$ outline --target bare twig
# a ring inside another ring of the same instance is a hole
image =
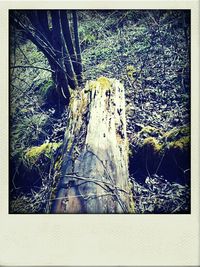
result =
[[[21,68],[30,68],[39,69],[47,71],[54,73],[56,71],[53,71],[53,70],[42,67],[37,66],[23,65],[17,65],[13,66],[10,66],[10,69]]]

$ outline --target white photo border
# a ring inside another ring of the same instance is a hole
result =
[[[0,47],[0,127],[1,131],[0,144],[1,157],[0,164],[0,260],[0,266],[200,266],[199,230],[200,226],[199,205],[200,174],[199,169],[200,136],[199,125],[200,118],[199,101],[200,97],[199,90],[199,46],[199,0],[177,1],[154,1],[148,0],[126,1],[37,1],[10,1],[0,2],[0,34],[1,38]],[[8,66],[9,62],[8,47],[8,9],[191,9],[191,15],[191,95],[191,162],[192,166],[191,177],[191,214],[171,215],[63,215],[17,215],[9,214],[8,207],[8,177],[9,113],[8,109],[9,101],[9,83]]]

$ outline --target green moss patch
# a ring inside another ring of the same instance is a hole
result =
[[[50,91],[51,91],[54,86],[54,84],[52,80],[47,80],[49,81],[46,81],[43,83],[42,84],[40,87],[40,93],[44,96],[42,97],[46,97],[49,92]]]
[[[34,146],[28,149],[25,154],[25,158],[28,164],[28,165],[32,165],[36,163],[36,162],[42,154],[43,155],[47,158],[51,159],[51,156],[52,158],[54,152],[60,147],[62,143],[43,143],[42,145],[38,146]]]
[[[188,150],[190,145],[190,140],[189,136],[184,136],[186,137],[183,137],[173,142],[170,142],[169,145],[169,149],[174,149],[182,151]]]
[[[175,141],[179,139],[184,136],[189,136],[190,132],[190,128],[187,126],[183,126],[181,127],[177,128],[179,127],[174,128],[171,130],[165,133],[163,136],[164,137],[168,140],[166,141],[172,142],[170,141]]]
[[[156,137],[160,135],[163,135],[163,132],[161,130],[149,125],[145,126],[144,126],[140,132],[139,134],[145,136],[145,137],[148,136]]]
[[[162,150],[162,146],[158,141],[156,138],[152,137],[147,137],[149,138],[145,138],[143,143],[143,147],[148,147],[152,149],[154,153],[155,153],[159,154]]]
[[[190,128],[187,126],[176,127],[171,130],[167,132],[163,133],[163,131],[159,129],[149,125],[145,126],[143,126],[143,128],[138,132],[136,140],[138,149],[142,149],[144,147],[148,147],[153,149],[154,153],[158,153],[162,152],[166,150],[174,149],[179,150],[186,150],[189,148],[190,142]]]
[[[106,77],[102,77],[104,76],[100,77],[95,81],[90,81],[89,84],[89,90],[93,90],[97,88],[99,85],[99,88],[103,90],[107,90],[110,89],[112,84],[110,79]]]

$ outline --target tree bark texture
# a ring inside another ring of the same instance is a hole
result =
[[[62,154],[55,164],[57,166],[61,163],[60,169],[56,169],[55,176],[56,192],[55,199],[52,204],[51,213],[130,213],[134,212],[134,208],[131,190],[128,180],[128,141],[126,133],[125,104],[123,84],[116,80],[102,77],[95,81],[87,82],[85,88],[81,91],[74,92],[71,98],[69,109],[69,119],[63,145]]]

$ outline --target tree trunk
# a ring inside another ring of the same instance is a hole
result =
[[[55,171],[56,197],[52,204],[51,213],[130,213],[134,212],[134,208],[131,190],[128,180],[128,142],[126,132],[124,88],[117,80],[101,77],[96,82],[92,81],[87,83],[84,90],[75,92],[70,101],[69,110],[69,119],[62,150],[62,154],[55,163]],[[62,165],[58,171],[59,161]]]
[[[78,27],[77,16],[75,11],[73,11],[73,22],[74,40],[72,40],[72,36],[67,15],[66,10],[53,10],[49,11],[45,10],[29,10],[27,11],[11,11],[10,15],[10,19],[13,25],[16,25],[26,36],[29,39],[34,43],[47,59],[52,71],[52,76],[60,102],[65,105],[68,105],[70,97],[70,89],[75,89],[82,84],[82,67],[80,45],[79,46]]]

